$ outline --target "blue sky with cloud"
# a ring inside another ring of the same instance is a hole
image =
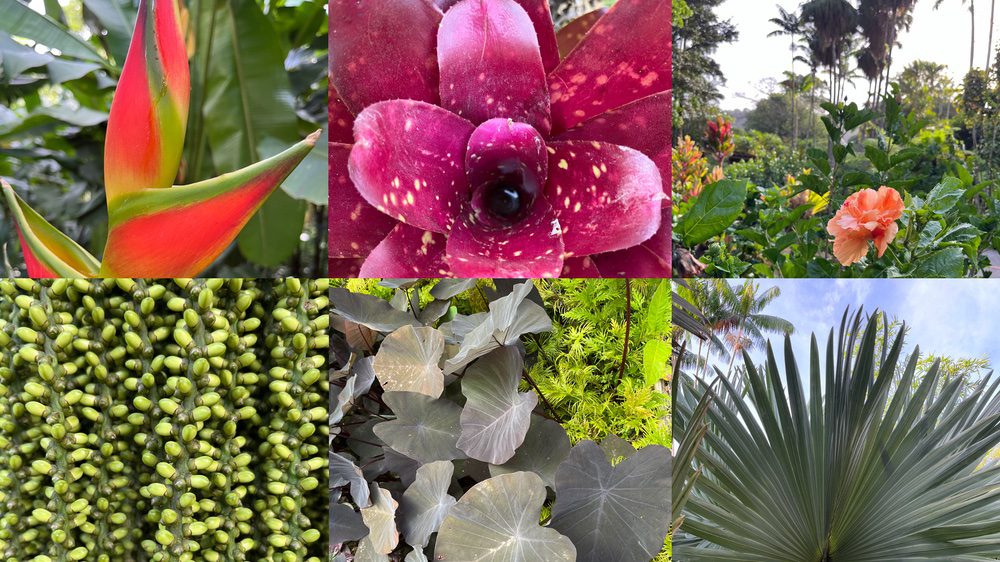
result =
[[[922,356],[929,354],[954,357],[986,357],[995,368],[1000,358],[1000,285],[989,280],[857,280],[799,279],[795,280],[756,280],[763,288],[778,286],[782,294],[764,312],[789,319],[797,328],[791,339],[797,360],[802,364],[808,360],[810,334],[815,332],[822,351],[831,327],[837,328],[846,306],[854,310],[863,305],[866,312],[878,309],[899,320],[905,321],[910,328],[907,340],[907,354],[916,344],[920,346]],[[781,336],[772,336],[770,341],[780,350]]]

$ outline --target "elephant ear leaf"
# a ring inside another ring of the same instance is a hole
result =
[[[475,360],[500,347],[513,344],[524,334],[552,331],[552,322],[542,306],[527,299],[534,285],[530,280],[515,286],[511,294],[491,302],[489,306],[490,312],[484,315],[473,315],[480,322],[473,327],[464,326],[468,331],[457,353],[446,362],[445,369],[446,374],[456,373]]]
[[[583,441],[573,448],[568,459],[560,466],[556,474],[556,501],[553,507],[551,527],[571,538],[577,547],[579,562],[649,562],[662,547],[671,521],[671,458],[669,450],[660,446],[648,446],[629,456],[616,466],[612,466],[603,450],[591,441]]]
[[[362,517],[352,506],[341,503],[334,503],[330,509],[330,540],[332,544],[337,544],[350,541],[360,540],[366,537],[370,531],[363,521]]]
[[[461,407],[451,401],[444,399],[435,399],[420,393],[396,391],[383,393],[383,399],[397,415],[397,419],[378,423],[373,429],[374,433],[394,450],[417,461],[426,463],[464,458],[465,456],[457,447],[460,431]]]
[[[350,484],[351,497],[359,507],[364,508],[371,505],[370,491],[363,476],[361,469],[356,466],[352,460],[337,453],[330,453],[330,487],[334,488]]]
[[[417,392],[435,398],[441,397],[444,387],[444,375],[438,364],[444,352],[445,340],[441,332],[431,327],[423,327],[403,326],[386,337],[374,359],[373,367],[383,388],[387,391],[400,391]]]
[[[361,514],[364,522],[371,532],[361,541],[368,542],[373,552],[382,555],[387,555],[395,549],[399,542],[399,532],[395,520],[398,504],[387,490],[381,488],[373,482],[370,486],[370,493],[372,500],[372,505],[361,509]]]
[[[518,447],[514,455],[505,463],[501,465],[489,465],[490,474],[494,476],[519,471],[527,471],[537,473],[542,478],[546,485],[554,489],[556,472],[561,463],[568,457],[571,447],[570,439],[566,431],[559,423],[536,415],[531,417],[530,425],[523,444]]]
[[[392,332],[404,326],[418,324],[411,314],[404,312],[392,307],[389,302],[370,295],[359,293],[354,293],[342,288],[333,288],[330,293],[332,313],[345,320],[360,325],[370,330],[381,332]]]
[[[541,511],[546,495],[544,483],[538,475],[526,472],[516,472],[487,479],[473,486],[450,510],[439,530],[433,560],[445,562],[454,561],[505,562],[516,560],[523,562],[573,562],[576,558],[576,549],[569,539],[556,531],[539,525]]]
[[[11,215],[21,243],[29,277],[38,278],[71,277],[94,277],[98,272],[100,265],[96,259],[78,244],[46,221],[20,198],[6,181],[0,180],[0,187],[4,194],[4,199]]]
[[[532,392],[519,393],[518,388],[523,366],[523,360],[518,349],[511,347],[503,347],[482,358],[469,368],[462,380],[462,392],[468,400],[460,415],[461,435],[457,443],[458,448],[465,452],[469,457],[496,465],[504,464],[512,458],[516,450],[524,441],[530,425],[531,413],[537,403],[538,395]]]
[[[447,493],[454,473],[454,467],[451,462],[438,461],[424,465],[417,469],[415,481],[404,493],[401,503],[401,528],[408,544],[419,550],[429,543],[431,535],[437,531],[444,518],[457,501]]]
[[[102,276],[145,277],[185,277],[196,276],[216,259],[233,241],[253,215],[310,151],[319,137],[319,130],[304,140],[278,155],[240,170],[198,183],[166,189],[143,189],[120,196],[115,207],[109,208],[109,234],[101,272]]]

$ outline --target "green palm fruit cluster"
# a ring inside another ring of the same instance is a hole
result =
[[[272,280],[214,279],[0,280],[0,559],[9,562],[135,562],[239,561],[318,562],[326,558],[328,457],[327,437],[328,280]]]

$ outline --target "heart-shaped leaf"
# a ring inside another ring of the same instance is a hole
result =
[[[339,422],[356,399],[368,392],[374,380],[375,375],[372,366],[373,357],[366,357],[356,361],[352,367],[354,374],[347,379],[344,386],[338,394],[336,404],[332,411],[329,423],[334,424]]]
[[[556,499],[552,513],[552,527],[570,538],[577,547],[579,562],[649,562],[662,547],[671,521],[671,463],[669,450],[660,446],[645,447],[613,467],[600,447],[592,441],[584,441],[574,447],[569,457],[559,468],[556,475]]]
[[[409,457],[424,463],[457,459],[465,456],[456,446],[461,432],[460,419],[462,408],[450,400],[432,398],[422,394],[410,392],[387,392],[382,395],[385,402],[397,416],[396,420],[378,423],[374,428],[375,434],[393,449]]]
[[[330,515],[330,544],[340,544],[345,542],[361,540],[369,534],[369,528],[365,525],[361,516],[354,508],[348,505],[339,503],[335,503],[331,506]]]
[[[396,330],[385,338],[374,360],[373,367],[380,383],[385,391],[404,391],[421,393],[434,398],[440,397],[444,387],[444,375],[438,365],[444,351],[444,336],[437,330],[430,327],[421,327],[417,328],[407,325]]]
[[[360,541],[354,556],[353,562],[391,562],[388,555],[378,551],[374,545],[369,535]]]
[[[399,544],[399,534],[395,521],[395,516],[398,505],[389,492],[372,483],[371,488],[372,505],[361,509],[361,515],[370,532],[366,539],[378,554],[389,554]]]
[[[433,560],[444,562],[511,562],[573,562],[576,558],[575,547],[569,539],[553,529],[539,526],[541,511],[546,495],[543,481],[534,473],[519,472],[490,478],[473,486],[456,504],[442,523],[437,539]]]
[[[444,300],[450,299],[462,293],[475,287],[479,279],[442,279],[431,289],[430,293],[435,299]]]
[[[521,471],[534,472],[540,475],[547,486],[554,489],[556,471],[560,465],[569,455],[571,448],[571,444],[565,429],[557,422],[538,416],[532,416],[529,429],[522,445],[518,447],[513,457],[502,465],[490,465],[489,469],[492,476]]]
[[[461,342],[471,331],[486,321],[489,316],[489,312],[481,312],[470,315],[457,315],[454,320],[443,324],[439,327],[449,343]]]
[[[347,320],[362,325],[379,332],[391,332],[403,326],[417,324],[412,315],[395,309],[386,301],[375,296],[359,293],[354,293],[342,288],[332,288],[330,294],[332,311]]]
[[[543,307],[532,301],[526,299],[533,287],[532,281],[516,285],[512,293],[489,304],[490,311],[480,324],[469,331],[456,355],[446,362],[446,373],[457,372],[477,358],[481,357],[500,347],[509,345],[517,341],[523,334],[544,332],[552,330],[552,324]]]
[[[361,470],[349,459],[337,453],[330,452],[330,488],[336,488],[350,484],[350,492],[354,501],[358,506],[363,508],[369,506],[370,502],[369,489]]]
[[[473,458],[493,464],[502,464],[507,462],[523,442],[529,427],[531,412],[537,403],[538,396],[532,392],[518,393],[518,387],[523,367],[523,358],[516,347],[502,347],[479,360],[467,370],[462,382],[462,391],[468,400],[461,414],[461,434],[457,447]]]
[[[407,487],[413,484],[416,478],[416,471],[421,466],[420,462],[402,454],[387,446],[382,446],[384,458],[380,463],[382,469],[378,474],[392,473],[398,476],[399,480],[402,485]],[[370,478],[374,476],[366,474]]]
[[[637,451],[632,444],[615,434],[609,434],[600,442],[600,447],[604,452],[609,462],[617,465],[617,461],[623,459],[631,457]]]
[[[449,511],[457,501],[446,492],[451,484],[454,468],[453,463],[446,461],[439,461],[424,465],[417,469],[416,480],[404,493],[400,503],[401,529],[407,543],[418,549],[427,546],[431,535],[436,532]]]

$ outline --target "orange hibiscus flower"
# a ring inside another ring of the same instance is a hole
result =
[[[882,186],[876,191],[872,189],[864,189],[848,197],[832,219],[827,223],[827,230],[834,238],[834,255],[842,265],[847,266],[859,261],[868,253],[868,242],[873,241],[879,257],[881,257],[898,232],[897,220],[901,218],[904,208],[904,204],[899,193],[893,188]]]

